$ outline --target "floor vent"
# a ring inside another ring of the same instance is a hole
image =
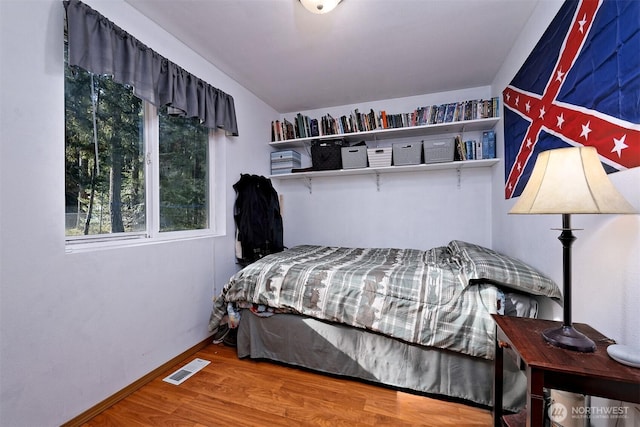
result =
[[[176,385],[179,385],[185,381],[210,363],[210,361],[205,360],[197,358],[163,379],[163,381]]]

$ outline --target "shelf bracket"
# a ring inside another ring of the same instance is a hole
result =
[[[459,166],[456,168],[457,174],[457,189],[459,190],[461,187],[461,166]]]
[[[312,194],[312,177],[308,176],[307,175],[305,185],[308,189],[309,190],[309,194]]]
[[[379,193],[380,189],[380,173],[377,171],[375,172],[376,176],[376,184],[377,190]]]

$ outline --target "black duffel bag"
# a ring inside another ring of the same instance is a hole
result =
[[[314,170],[334,170],[343,168],[342,167],[341,147],[345,145],[342,139],[335,140],[313,141],[311,147],[312,166]]]

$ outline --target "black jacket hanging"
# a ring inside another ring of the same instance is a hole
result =
[[[241,174],[241,178],[233,187],[236,192],[236,199],[234,207],[234,218],[237,230],[236,235],[237,244],[236,256],[240,264],[247,265],[262,257],[271,253],[283,251],[283,225],[281,216],[278,196],[269,179],[262,176]]]

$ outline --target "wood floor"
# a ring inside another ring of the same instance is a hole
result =
[[[85,426],[330,426],[384,425],[395,426],[490,426],[492,419],[488,410],[396,391],[356,381],[322,375],[265,361],[241,360],[236,357],[235,349],[221,345],[210,345],[182,363],[177,365],[126,398],[89,421]],[[178,386],[163,382],[162,379],[196,357],[211,361],[209,365]]]

